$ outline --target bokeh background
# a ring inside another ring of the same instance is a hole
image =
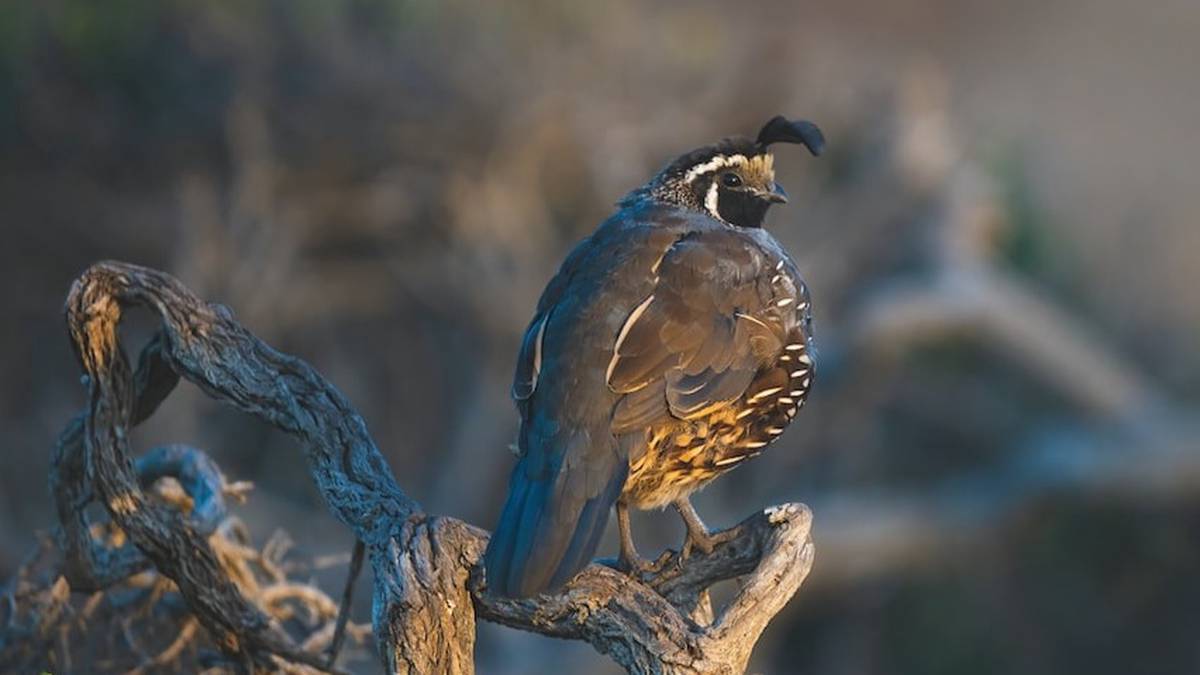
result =
[[[314,364],[358,406],[404,487],[429,509],[490,527],[505,491],[516,414],[506,397],[517,341],[541,289],[568,248],[610,212],[613,202],[675,155],[728,134],[751,134],[776,112],[818,121],[830,141],[824,158],[781,147],[775,165],[792,198],[769,222],[803,269],[814,294],[820,373],[810,404],[770,453],[712,485],[696,502],[711,525],[729,525],[769,503],[803,500],[815,510],[817,559],[813,575],[759,643],[752,669],[776,673],[1179,673],[1200,671],[1200,385],[1200,182],[1193,164],[1200,153],[1200,4],[1179,0],[1143,5],[1116,0],[843,2],[473,3],[424,0],[116,0],[0,2],[0,266],[5,272],[0,340],[0,578],[7,577],[53,518],[45,484],[52,441],[84,400],[60,311],[70,281],[91,262],[110,257],[167,269],[205,297],[226,304],[261,338]],[[135,435],[140,446],[182,441],[210,450],[230,477],[257,484],[241,514],[260,540],[283,528],[302,558],[345,554],[352,536],[326,514],[293,441],[183,385]],[[477,651],[481,673],[615,673],[615,667],[588,647],[483,625]],[[633,524],[644,552],[677,542],[683,532],[673,513],[640,515]],[[345,566],[332,565],[313,578],[336,595]],[[369,620],[369,578],[360,583],[355,619]],[[370,658],[350,667],[374,673]]]

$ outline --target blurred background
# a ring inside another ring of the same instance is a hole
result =
[[[226,304],[261,338],[314,364],[358,406],[403,486],[429,510],[490,527],[504,496],[516,419],[507,394],[517,342],[541,289],[567,250],[610,212],[614,201],[679,153],[730,134],[750,134],[777,112],[817,121],[830,141],[827,155],[815,160],[796,148],[776,150],[778,178],[793,198],[769,216],[769,227],[797,259],[813,291],[819,356],[814,398],[771,452],[714,484],[695,501],[711,526],[726,526],[771,503],[803,500],[815,509],[817,560],[812,576],[760,642],[751,669],[777,673],[1200,673],[1200,453],[1196,415],[1200,402],[1200,181],[1192,164],[1200,152],[1200,4],[1167,0],[1150,7],[1115,0],[842,2],[474,3],[411,0],[194,1],[176,0],[0,2],[0,264],[9,276],[0,304],[4,383],[0,388],[0,575],[6,579],[54,519],[45,485],[52,443],[84,399],[60,310],[70,281],[91,262],[110,257],[169,270],[203,297]],[[229,477],[257,485],[240,513],[259,542],[281,528],[295,541],[291,556],[335,561],[311,577],[336,598],[353,538],[325,512],[295,442],[183,385],[135,435],[139,447],[182,441],[211,451]],[[589,647],[482,624],[478,652],[480,673],[617,672]],[[678,544],[683,531],[674,512],[634,517],[642,552]],[[369,621],[369,571],[358,589],[355,620]],[[368,647],[355,672],[378,669]]]

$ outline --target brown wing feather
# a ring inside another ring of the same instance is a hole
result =
[[[631,313],[619,335],[607,376],[611,390],[627,395],[619,402],[614,421],[614,432],[636,429],[670,414],[684,420],[699,417],[742,396],[765,364],[770,363],[783,347],[784,327],[775,319],[770,293],[763,293],[760,279],[774,272],[760,250],[733,231],[711,231],[689,235],[674,244],[661,261],[655,290]]]

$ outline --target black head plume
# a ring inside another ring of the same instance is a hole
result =
[[[824,135],[814,123],[804,120],[791,121],[779,114],[765,124],[759,133],[755,142],[761,151],[771,144],[780,142],[802,144],[806,146],[812,155],[819,156],[823,150],[825,143]]]

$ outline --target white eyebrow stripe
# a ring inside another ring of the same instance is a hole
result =
[[[748,163],[747,157],[741,153],[734,155],[717,155],[707,162],[695,166],[688,170],[684,178],[685,182],[690,183],[700,176],[726,166],[737,164],[738,165],[744,165]]]

